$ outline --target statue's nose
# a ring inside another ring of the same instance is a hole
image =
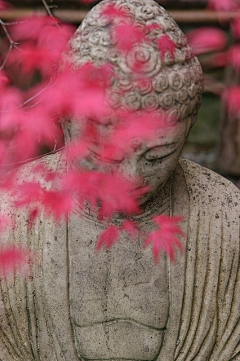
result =
[[[139,170],[139,166],[138,161],[136,157],[129,157],[125,159],[124,159],[119,166],[119,172],[123,174],[125,176],[130,179],[134,179],[139,178],[140,175]]]

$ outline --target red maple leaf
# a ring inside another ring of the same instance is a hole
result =
[[[105,65],[101,67],[97,67],[90,63],[86,63],[86,64],[74,71],[71,67],[65,67],[63,71],[59,73],[54,82],[44,92],[44,98],[40,104],[51,114],[60,118],[68,117],[76,120],[79,119],[93,118],[99,120],[104,119],[109,112],[106,97],[106,91],[109,85],[109,80],[111,72],[111,67]]]
[[[0,0],[0,10],[6,10],[12,7],[12,5],[8,2],[4,0]]]
[[[15,199],[15,203],[16,207],[22,207],[33,203],[37,203],[41,201],[44,189],[42,188],[38,182],[28,182],[23,184],[19,184],[16,189],[13,189],[13,193],[11,194],[13,195]]]
[[[101,233],[98,239],[96,246],[96,250],[100,250],[101,248],[110,249],[119,239],[119,230],[116,226],[112,225],[111,225]]]
[[[162,215],[158,216],[154,216],[153,219],[156,224],[157,224],[158,228],[157,230],[150,232],[145,241],[143,245],[144,248],[148,246],[148,245],[152,245],[152,251],[155,263],[158,264],[159,262],[160,255],[162,251],[166,252],[172,261],[174,260],[174,248],[177,247],[182,251],[182,244],[177,236],[182,235],[183,237],[184,233],[178,225],[178,224],[182,219],[182,217],[170,217],[166,215]]]
[[[56,221],[58,221],[63,217],[67,216],[72,210],[74,206],[75,202],[71,192],[68,190],[55,189],[47,190],[43,187],[37,182],[30,182],[18,185],[17,189],[14,190],[14,194],[16,199],[15,203],[16,207],[22,207],[26,206],[31,207],[29,219],[31,225],[38,215],[40,209],[43,209],[47,215],[53,215]]]
[[[176,50],[176,44],[171,40],[169,36],[165,34],[166,35],[162,35],[158,40],[158,46],[161,56],[162,59],[164,59],[165,55],[167,52],[170,53],[171,57],[174,58],[175,48]]]
[[[31,229],[39,214],[39,212],[38,208],[32,208],[34,209],[30,210],[28,218],[28,228]]]
[[[116,45],[120,50],[128,52],[132,49],[134,45],[139,44],[146,40],[146,38],[145,29],[131,23],[127,24],[116,24],[113,29],[112,31],[112,35],[115,40],[117,44]]]
[[[24,121],[22,124],[23,137],[29,134],[32,138],[32,142],[39,148],[44,145],[50,146],[59,140],[62,136],[62,132],[56,119],[48,115],[47,109],[43,108],[41,103],[36,106],[28,109],[24,112]]]
[[[153,24],[146,25],[146,27],[149,33],[150,32],[155,30],[159,30],[162,31],[164,29],[163,26],[162,26],[157,23],[151,23]]]
[[[31,257],[29,250],[20,247],[12,246],[6,246],[8,247],[1,248],[0,251],[0,273],[1,273],[5,276],[17,271],[18,270],[22,270],[26,271],[26,269],[30,261]]]
[[[50,51],[41,46],[37,46],[29,42],[30,43],[25,43],[12,50],[10,54],[8,59],[8,63],[10,66],[14,66],[15,71],[21,71],[22,75],[31,78],[37,69],[41,74],[42,76],[47,77],[51,76],[57,65],[59,61],[60,54],[53,49]]]
[[[135,150],[134,140],[138,141],[139,146],[144,142],[148,140],[152,140],[159,136],[159,132],[163,135],[166,130],[170,125],[167,125],[166,116],[162,113],[155,111],[142,111],[141,113],[133,112],[127,112],[119,113],[118,119],[122,119],[119,123],[113,130],[106,138],[102,144],[102,148],[100,153],[100,157],[102,157],[103,161],[105,160],[109,161],[120,160]]]
[[[81,206],[83,206],[86,200],[96,212],[99,213],[99,218],[111,218],[114,213],[118,213],[133,214],[141,212],[137,200],[146,190],[142,188],[137,190],[134,180],[130,181],[120,174],[114,173],[102,173],[95,171],[85,172],[75,171],[71,171],[62,178],[61,187],[64,191],[69,189],[74,193],[76,198]]]
[[[240,86],[232,86],[224,91],[222,95],[222,99],[225,103],[229,114],[235,116],[235,115],[240,113]]]
[[[215,10],[220,11],[228,11],[236,9],[239,6],[235,0],[208,0],[208,7]]]
[[[75,141],[71,141],[68,145],[65,146],[64,152],[68,161],[79,160],[83,158],[86,158],[89,154],[88,144],[83,140],[85,139],[79,139]]]
[[[230,63],[236,70],[240,70],[240,45],[232,45],[234,46],[230,47],[227,53],[227,57],[228,63]]]
[[[239,18],[235,18],[237,19],[232,20],[231,25],[232,32],[234,37],[238,39],[239,41],[240,37],[240,20]]]
[[[105,6],[101,13],[101,15],[108,17],[111,19],[116,19],[121,18],[125,19],[129,17],[129,13],[125,10],[124,9],[120,9],[114,4],[110,4],[106,6]]]
[[[20,46],[14,48],[11,52],[8,61],[9,65],[14,65],[14,69],[18,65],[25,76],[27,75],[31,77],[36,70],[39,70],[43,76],[51,76],[62,55],[63,51],[66,50],[66,46],[75,29],[71,26],[62,24],[55,18],[47,16],[33,16],[14,25],[11,31],[11,35],[14,39],[23,42]]]
[[[128,219],[126,219],[122,224],[120,228],[122,230],[120,231],[125,231],[132,237],[136,236],[139,233],[139,229],[135,222],[132,221]]]
[[[190,31],[187,35],[189,42],[193,49],[194,54],[198,55],[204,53],[213,51],[217,51],[221,50],[226,46],[227,42],[227,37],[224,31],[221,30],[217,28],[211,27],[202,27],[202,28]]]
[[[0,70],[0,91],[1,93],[4,89],[5,92],[6,87],[10,84],[10,80],[5,74],[3,71],[4,70]]]
[[[41,200],[41,204],[44,208],[46,214],[53,215],[56,221],[58,221],[63,217],[67,217],[68,215],[73,209],[75,203],[71,193],[68,191],[64,192],[61,190],[51,190],[47,191],[44,191]]]
[[[21,20],[21,21],[15,23],[11,26],[10,33],[12,37],[16,41],[27,41],[25,40],[37,41],[42,31],[44,33],[48,31],[50,27],[59,25],[59,20],[51,16],[33,15]]]
[[[10,216],[2,215],[0,215],[0,232],[3,233],[6,229],[13,224],[12,219]]]

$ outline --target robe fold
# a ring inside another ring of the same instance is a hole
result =
[[[183,254],[178,254],[175,263],[168,263],[169,315],[161,346],[156,361],[240,361],[240,285],[239,268],[240,242],[239,234],[240,198],[240,191],[228,181],[211,171],[187,160],[180,160],[174,173],[173,182],[174,215],[184,215],[183,228],[186,234]],[[57,225],[50,217],[42,215],[31,230],[28,226],[26,212],[13,210],[9,205],[6,195],[1,195],[0,209],[7,214],[14,213],[15,224],[9,232],[2,237],[2,244],[15,244],[30,248],[37,256],[37,261],[32,266],[30,278],[22,277],[18,274],[7,278],[2,277],[0,284],[0,361],[75,361],[84,360],[77,343],[74,329],[75,325],[71,315],[72,301],[70,295],[71,278],[69,276],[72,265],[68,222],[62,221]],[[59,153],[45,158],[53,170],[64,166]],[[25,170],[32,166],[27,164],[24,171],[28,182],[30,172]],[[161,273],[161,261],[158,266]]]

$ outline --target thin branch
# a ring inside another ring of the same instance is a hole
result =
[[[7,29],[6,25],[5,21],[4,23],[0,18],[0,24],[4,32],[7,37],[10,44],[11,45],[16,45],[15,41],[12,39]]]
[[[13,40],[7,28],[7,25],[10,25],[4,22],[4,21],[0,19],[0,25],[2,28],[9,42],[9,48],[1,65],[0,64],[0,69],[1,71],[4,67],[8,59],[13,47],[17,47],[18,43]]]
[[[51,10],[50,9],[46,1],[47,0],[41,0],[45,9],[46,9],[47,14],[52,17],[54,17]]]
[[[2,70],[6,64],[7,61],[12,50],[13,46],[11,43],[10,46],[6,55],[5,56],[5,57],[0,67],[0,70]]]

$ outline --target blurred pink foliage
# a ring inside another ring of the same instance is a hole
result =
[[[6,10],[10,8],[11,6],[8,2],[4,0],[0,0],[0,10]]]
[[[26,275],[28,271],[28,265],[29,265],[31,261],[31,257],[30,253],[28,249],[24,249],[20,247],[12,246],[7,246],[9,247],[4,247],[0,249],[0,275],[1,277],[5,277],[10,275],[16,272],[21,272],[22,275]]]
[[[195,55],[197,55],[208,52],[215,51],[223,50],[226,47],[227,43],[227,36],[225,32],[224,31],[217,28],[211,27],[201,27],[200,29],[196,29],[189,32],[188,31],[187,37],[188,35],[188,40],[192,47]]]
[[[233,10],[239,8],[239,5],[237,1],[235,0],[208,0],[208,7],[211,9],[218,11],[228,11]]]
[[[6,54],[2,54],[0,73],[0,186],[2,191],[11,193],[16,209],[25,207],[29,214],[29,228],[33,225],[42,210],[48,217],[52,216],[57,222],[66,217],[72,212],[79,211],[88,203],[100,219],[110,224],[100,236],[96,248],[109,248],[120,239],[121,232],[127,232],[133,239],[137,237],[140,231],[130,217],[141,212],[138,199],[150,189],[142,186],[141,179],[130,179],[118,171],[118,164],[135,150],[132,144],[132,139],[152,140],[160,129],[163,136],[167,128],[173,126],[174,122],[169,122],[164,114],[157,111],[138,112],[121,110],[116,111],[109,105],[108,90],[111,85],[111,79],[115,76],[112,66],[107,63],[99,67],[89,62],[75,70],[63,60],[63,54],[68,52],[68,42],[75,29],[50,16],[35,16],[7,26],[8,31],[6,39],[13,39]],[[79,166],[65,172],[52,170],[41,164],[34,168],[25,183],[19,183],[17,174],[21,169],[20,164],[38,156],[44,146],[50,147],[61,140],[62,133],[59,123],[71,118],[80,135],[62,149],[66,161]],[[150,41],[149,35],[155,28],[160,29],[157,23],[150,27],[140,28],[134,24],[127,12],[120,10],[113,4],[105,8],[104,15],[109,18],[113,25],[112,29],[119,51],[128,52],[135,46]],[[165,251],[173,260],[175,247],[181,248],[181,244],[177,237],[183,234],[177,224],[182,220],[178,217],[156,216],[152,219],[159,227],[146,237],[145,246],[152,244],[155,263],[159,262],[160,252]],[[7,271],[29,260],[28,251],[10,246],[0,252],[0,267]],[[160,35],[157,44],[162,59],[167,52],[173,58],[177,46],[167,35]],[[21,90],[11,81],[15,76],[24,82],[36,76],[40,78],[39,83],[25,90]],[[140,83],[149,81],[142,75],[141,61],[135,63],[133,71],[135,77]],[[119,226],[110,223],[115,213],[121,213],[129,217]],[[93,159],[96,168],[88,171],[80,166],[82,160]],[[0,215],[0,230],[6,232],[11,223],[4,215]],[[225,41],[224,37],[219,34],[213,42],[223,46]],[[109,118],[112,126],[103,137],[100,129],[109,127]],[[48,187],[37,182],[38,176],[48,183]],[[119,23],[119,19],[124,21],[124,25]],[[1,1],[0,7],[6,3]]]
[[[163,251],[169,256],[172,261],[174,261],[174,246],[182,250],[182,243],[180,242],[178,237],[179,235],[184,236],[184,234],[178,224],[182,219],[182,217],[169,217],[165,215],[161,215],[159,216],[154,216],[153,219],[156,224],[158,228],[157,230],[151,232],[147,237],[144,243],[144,247],[151,245],[152,247],[152,251],[155,263],[159,263],[160,254]]]

